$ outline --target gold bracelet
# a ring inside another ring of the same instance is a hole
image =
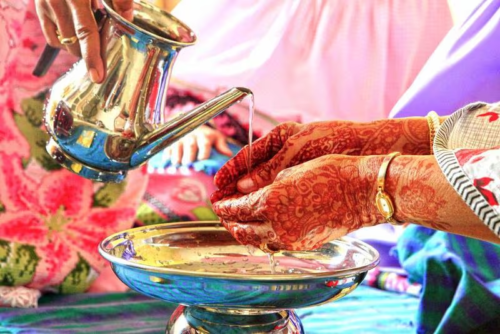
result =
[[[439,128],[441,123],[439,117],[437,113],[433,111],[432,111],[428,113],[426,117],[429,129],[430,145],[430,153],[432,156],[433,152],[433,149],[434,139],[437,132]]]
[[[388,154],[384,159],[380,168],[377,180],[378,187],[378,191],[375,200],[377,208],[387,222],[393,225],[403,225],[399,222],[393,218],[394,212],[394,206],[391,198],[388,193],[385,192],[385,180],[388,167],[393,158],[400,155],[400,152],[395,152]]]

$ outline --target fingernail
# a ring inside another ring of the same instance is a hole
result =
[[[253,181],[249,176],[238,181],[237,185],[239,190],[243,192],[248,192],[252,191],[255,187],[255,183]]]
[[[100,81],[100,76],[97,70],[93,68],[92,67],[89,71],[89,73],[91,80],[95,83],[99,83]]]

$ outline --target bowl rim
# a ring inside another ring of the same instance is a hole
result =
[[[307,279],[334,278],[339,278],[356,275],[365,272],[376,267],[380,260],[380,254],[374,247],[360,240],[346,236],[327,242],[332,244],[340,241],[348,243],[358,248],[360,248],[366,253],[373,254],[373,260],[369,263],[362,266],[328,272],[318,273],[294,274],[258,275],[246,275],[231,273],[195,272],[187,270],[171,268],[164,268],[132,262],[115,256],[108,253],[105,248],[108,243],[127,233],[137,234],[146,230],[178,229],[183,228],[210,228],[225,229],[219,221],[187,221],[183,222],[167,223],[137,227],[112,234],[100,242],[98,248],[100,255],[110,263],[114,269],[115,265],[142,270],[152,273],[180,276],[186,276],[200,278],[223,279],[245,281],[299,281]]]

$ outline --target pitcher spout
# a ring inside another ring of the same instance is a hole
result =
[[[188,112],[179,115],[166,123],[158,129],[151,132],[144,136],[139,145],[133,154],[130,161],[131,167],[135,167],[143,163],[156,154],[165,148],[218,115],[235,104],[240,102],[247,96],[252,95],[252,91],[246,88],[241,87],[237,87],[231,89]]]

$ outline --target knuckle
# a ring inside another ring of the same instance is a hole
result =
[[[182,139],[182,143],[185,145],[192,146],[196,144],[196,138],[193,136],[188,136]]]
[[[56,48],[60,48],[61,47],[58,40],[51,38],[47,38],[46,41],[47,39],[47,44],[52,47]]]
[[[95,30],[87,26],[81,25],[77,25],[75,28],[75,32],[78,39],[82,41],[83,40],[87,40],[95,34],[96,32]]]
[[[114,0],[112,1],[113,5],[118,6],[130,5],[133,1],[134,0]]]
[[[262,200],[260,204],[255,208],[256,213],[256,217],[257,217],[260,219],[265,221],[270,220],[271,214],[270,214],[272,210],[271,209],[269,204],[264,200]]]
[[[205,136],[199,136],[198,138],[198,142],[203,145],[206,145],[211,143],[211,141],[209,137]]]
[[[59,0],[45,0],[45,2],[48,6],[52,8],[56,8],[60,6],[61,6],[61,1]],[[42,1],[38,1],[42,3],[44,2]]]
[[[283,170],[277,173],[276,177],[276,181],[279,181],[285,177],[289,172],[288,173],[286,169],[284,170]]]

